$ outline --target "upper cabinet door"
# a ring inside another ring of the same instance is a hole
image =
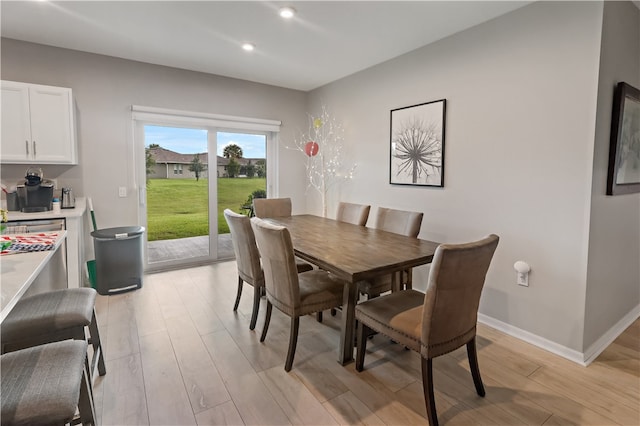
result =
[[[76,163],[76,157],[72,113],[71,89],[45,86],[32,86],[30,90],[31,134],[33,145],[33,157],[36,163],[59,164]]]
[[[0,94],[1,100],[2,126],[1,124],[1,148],[0,155],[3,163],[9,162],[18,163],[30,161],[32,152],[29,104],[29,94],[28,85],[23,83],[5,82],[3,80]]]
[[[5,81],[2,81],[2,136],[0,158],[1,163],[26,164],[77,164],[77,147],[75,137],[72,97],[72,89]]]

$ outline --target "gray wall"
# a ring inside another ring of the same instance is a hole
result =
[[[626,314],[638,306],[640,297],[640,193],[614,196],[606,196],[606,188],[612,107],[614,88],[618,82],[624,81],[640,89],[640,10],[630,2],[605,2],[604,9],[598,97],[597,121],[594,154],[592,195],[585,319],[584,346],[585,350]]]
[[[483,314],[573,350],[582,351],[589,234],[589,222],[602,15],[601,2],[538,2],[311,92],[310,111],[325,103],[345,122],[349,152],[357,163],[356,178],[342,187],[338,197],[350,201],[371,203],[374,207],[383,206],[425,212],[420,237],[443,242],[458,242],[476,239],[493,232],[502,237],[488,276],[480,310]],[[445,188],[390,186],[389,181],[389,110],[443,98],[447,99],[445,150]],[[521,259],[532,265],[529,288],[517,286],[513,263]],[[425,282],[426,267],[417,273],[415,286]],[[309,200],[309,209],[319,211],[318,199]],[[630,222],[632,213],[619,212]]]
[[[285,142],[292,140],[306,123],[305,105],[307,93],[229,78],[34,44],[8,39],[1,39],[1,79],[72,88],[77,110],[77,125],[79,152],[79,166],[44,166],[43,170],[46,178],[57,178],[59,186],[73,186],[76,196],[92,196],[99,227],[124,226],[138,223],[138,207],[134,176],[132,136],[133,132],[130,108],[132,104],[198,112],[280,120],[282,124],[279,150],[280,164],[287,164],[287,171],[298,176],[304,171],[300,153],[284,148]],[[280,194],[284,196],[299,196],[300,204],[304,203],[304,180],[279,178]],[[12,182],[24,177],[26,166],[2,166],[1,178],[3,182]],[[125,198],[118,198],[118,188],[122,186],[127,187],[129,196]],[[306,205],[297,205],[296,208],[304,209]]]

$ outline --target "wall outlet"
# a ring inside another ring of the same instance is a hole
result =
[[[517,284],[523,286],[529,286],[528,281],[528,273],[517,273]]]
[[[127,197],[127,188],[125,187],[119,187],[119,191],[118,193],[121,198]]]

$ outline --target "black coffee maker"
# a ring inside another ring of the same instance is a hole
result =
[[[43,173],[41,169],[36,167],[32,167],[26,170],[25,180],[17,184],[17,191],[20,210],[25,213],[36,212],[42,212],[52,210],[52,204],[54,184],[51,180],[43,179]]]

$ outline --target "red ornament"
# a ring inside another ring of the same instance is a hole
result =
[[[316,142],[310,141],[306,143],[305,147],[305,151],[306,155],[310,157],[313,156],[317,155],[317,154],[319,150],[319,146]]]

